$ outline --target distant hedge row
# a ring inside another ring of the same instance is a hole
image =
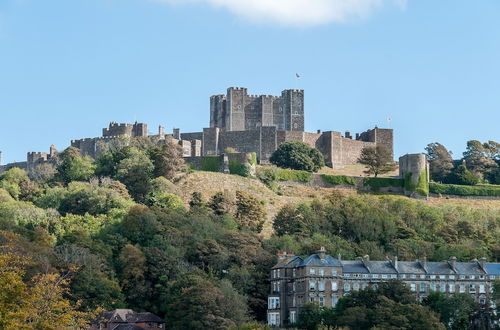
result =
[[[349,185],[356,185],[356,182],[354,178],[342,175],[330,175],[322,174],[321,177],[322,178],[324,182],[334,185],[348,184]]]
[[[305,171],[293,170],[279,169],[277,175],[276,180],[279,181],[293,181],[304,182],[308,182],[312,181],[313,176],[312,173]]]
[[[402,179],[390,178],[366,177],[363,182],[365,186],[370,186],[373,191],[377,191],[381,188],[388,187],[404,187],[406,181]]]
[[[431,193],[440,194],[454,195],[463,196],[487,196],[500,197],[500,186],[468,186],[462,185],[444,184],[432,183],[432,181],[429,185],[429,189]]]

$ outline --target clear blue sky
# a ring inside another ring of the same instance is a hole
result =
[[[169,131],[175,126],[184,131],[198,131],[209,125],[209,95],[225,93],[228,86],[246,86],[252,94],[277,94],[284,89],[301,87],[306,93],[306,130],[315,129],[360,132],[377,125],[386,128],[388,117],[392,117],[391,128],[395,129],[396,157],[404,153],[421,152],[427,143],[439,141],[460,157],[468,139],[500,141],[500,0],[439,0],[80,0],[0,0],[0,146],[4,162],[24,160],[27,151],[46,151],[53,142],[59,150],[67,147],[71,139],[98,136],[109,121],[132,122],[136,119],[147,123],[153,133],[161,123]],[[295,78],[295,72],[302,76],[299,82]]]

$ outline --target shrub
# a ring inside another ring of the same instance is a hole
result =
[[[203,171],[218,172],[220,171],[222,164],[219,156],[207,156],[202,159],[201,164],[201,168]]]
[[[356,185],[356,181],[354,178],[342,175],[328,175],[324,174],[320,176],[322,178],[324,182],[334,185],[348,184],[349,185]]]
[[[386,187],[404,187],[405,185],[405,181],[407,180],[392,178],[380,178],[370,177],[364,179],[363,184],[366,186],[370,186],[373,191],[377,191],[381,188]]]
[[[245,177],[249,176],[250,172],[248,167],[244,164],[242,164],[239,160],[235,159],[230,159],[229,162],[229,168],[230,174],[234,174],[239,175]]]
[[[452,184],[440,184],[431,182],[429,185],[429,189],[431,193],[439,194],[443,194],[463,196],[487,196],[500,197],[500,186],[483,185],[479,186],[454,185]]]
[[[257,156],[255,152],[251,152],[253,153],[250,153],[250,157],[248,161],[250,165],[256,165],[257,163]]]
[[[324,166],[324,157],[318,150],[300,141],[290,141],[282,143],[270,158],[270,162],[282,168],[288,168],[296,170],[304,170],[310,172],[316,172]]]

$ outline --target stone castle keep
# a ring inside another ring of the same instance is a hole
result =
[[[172,134],[166,134],[162,125],[158,130],[158,134],[148,136],[147,123],[122,124],[111,122],[108,128],[104,128],[101,137],[72,140],[71,146],[79,148],[82,154],[96,158],[106,144],[120,137],[141,137],[155,139],[155,141],[171,138],[183,148],[183,155],[189,163],[199,157],[222,155],[228,147],[242,153],[255,152],[260,163],[268,163],[270,157],[281,143],[294,140],[303,142],[318,149],[324,156],[326,165],[336,169],[346,165],[356,163],[362,149],[366,147],[384,146],[393,154],[393,129],[374,128],[352,136],[348,130],[344,133],[332,131],[304,132],[304,91],[292,89],[282,91],[281,96],[263,95],[249,95],[246,88],[230,87],[225,95],[215,95],[210,98],[210,126],[198,132],[183,133],[178,129],[174,129]],[[7,164],[0,168],[0,172],[11,167],[21,167],[28,170],[40,162],[49,161],[55,150],[51,147],[51,154],[39,153],[28,153],[28,158],[26,162]]]

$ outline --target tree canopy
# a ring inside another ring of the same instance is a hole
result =
[[[288,141],[280,144],[278,148],[269,159],[271,163],[283,168],[288,168],[296,170],[302,170],[312,172],[316,172],[325,165],[323,156],[320,151],[300,141]]]

